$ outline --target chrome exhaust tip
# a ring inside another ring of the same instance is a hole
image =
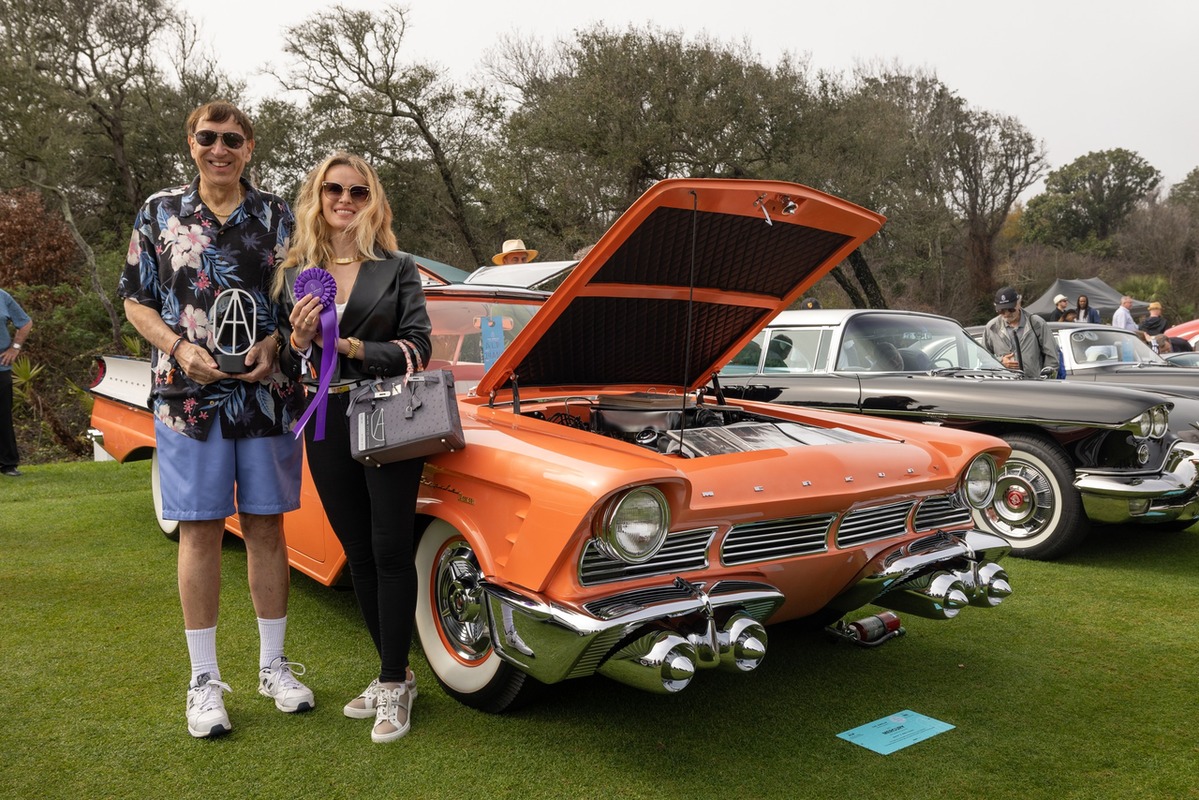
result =
[[[720,654],[719,666],[722,670],[740,672],[749,672],[759,667],[766,655],[768,637],[764,626],[752,617],[742,611],[732,615],[718,634]]]
[[[875,601],[877,605],[894,610],[932,619],[947,620],[956,617],[962,608],[970,605],[970,598],[965,585],[959,576],[950,572],[938,571],[917,580],[905,583],[902,588],[888,592]]]
[[[1000,566],[992,562],[979,565],[977,569],[977,580],[976,589],[971,598],[971,604],[980,607],[995,607],[1012,594],[1013,590],[1005,570]]]
[[[669,631],[654,631],[645,634],[614,653],[596,670],[601,674],[612,679],[641,690],[659,693],[675,693],[681,691],[689,685],[696,671],[697,654],[692,644],[684,637]]]

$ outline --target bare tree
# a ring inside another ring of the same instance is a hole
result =
[[[459,135],[467,121],[463,119],[464,100],[456,88],[430,66],[404,62],[403,43],[407,28],[407,10],[391,5],[376,13],[334,7],[287,29],[285,51],[295,58],[298,70],[292,75],[273,74],[285,89],[303,91],[316,107],[347,112],[351,119],[391,123],[375,127],[375,132],[387,135],[368,155],[394,165],[419,157],[418,146],[436,171],[444,192],[445,208],[477,264],[482,263],[486,254],[471,228],[467,197],[462,184]]]
[[[952,136],[948,172],[949,202],[960,216],[965,232],[968,248],[966,264],[969,278],[967,285],[973,288],[979,305],[985,305],[989,294],[995,288],[996,242],[1020,194],[1038,180],[1047,166],[1043,146],[1014,118],[974,110],[961,116]]]

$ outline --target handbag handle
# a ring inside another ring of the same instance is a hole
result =
[[[407,373],[406,377],[410,378],[415,372],[424,371],[425,365],[422,360],[418,349],[415,344],[408,340],[392,340],[391,343],[397,345],[401,350],[405,357],[407,365]]]

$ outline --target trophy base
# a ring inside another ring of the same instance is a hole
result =
[[[237,354],[233,355],[222,353],[215,354],[218,368],[222,371],[229,374],[240,374],[248,372],[249,370],[245,363],[245,354]]]

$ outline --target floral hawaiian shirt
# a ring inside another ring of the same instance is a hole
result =
[[[271,282],[276,264],[283,259],[295,220],[282,198],[255,189],[243,178],[244,200],[222,224],[200,200],[198,178],[189,185],[168,189],[151,196],[136,216],[126,264],[118,286],[118,295],[157,310],[166,324],[189,341],[217,351],[211,311],[220,292],[235,288],[250,293],[256,304],[256,342],[270,336],[277,327],[277,305],[271,298]],[[219,413],[225,438],[245,438],[287,433],[303,410],[302,389],[280,373],[254,385],[232,378],[206,385],[192,381],[168,354],[155,348],[151,360],[153,383],[151,398],[155,416],[169,427],[194,439],[205,440]]]

